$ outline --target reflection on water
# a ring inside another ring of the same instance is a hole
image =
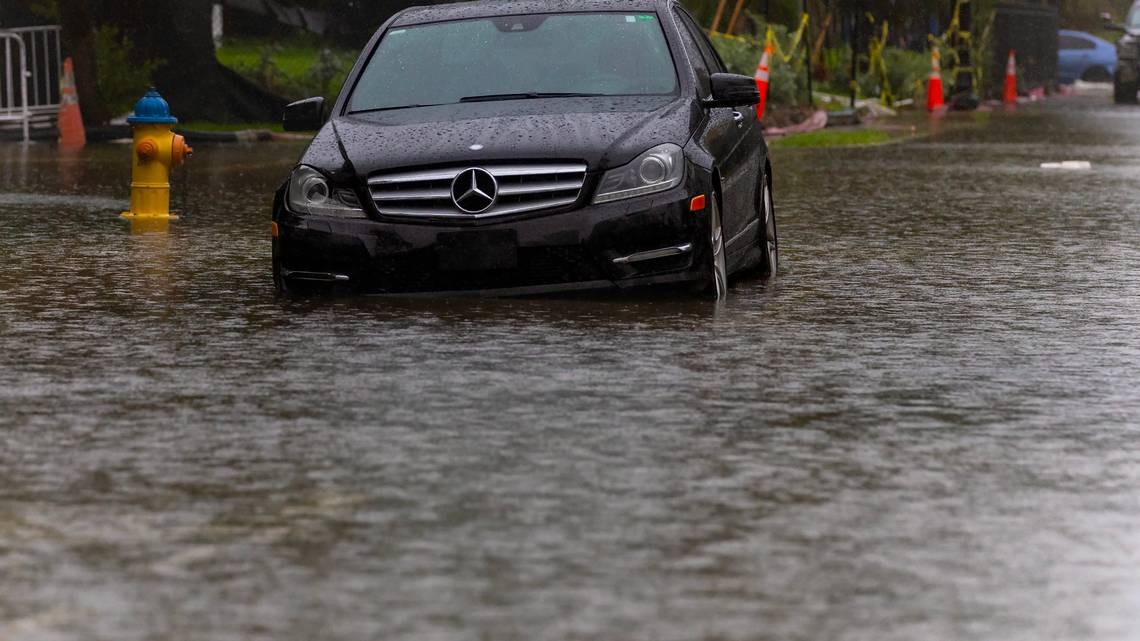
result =
[[[129,169],[122,146],[93,146],[62,160],[47,146],[0,148],[0,639],[492,638],[497,639],[1117,639],[1133,637],[1140,621],[1139,394],[1135,382],[1140,360],[1140,113],[1078,101],[992,118],[977,130],[952,128],[924,142],[861,151],[783,152],[776,159],[785,273],[770,285],[740,281],[723,307],[664,297],[515,300],[280,300],[270,292],[267,215],[271,194],[301,150],[279,145],[203,148],[176,178],[174,208],[184,215],[166,234],[132,236],[117,215],[126,199]],[[1040,161],[1091,159],[1092,173],[1042,173]]]

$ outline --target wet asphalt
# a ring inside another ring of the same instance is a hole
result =
[[[52,145],[0,145],[0,640],[276,639],[777,640],[1046,639],[1140,639],[1140,111],[1087,96],[944,121],[929,137],[871,149],[778,150],[774,157],[783,272],[772,282],[744,278],[721,306],[682,297],[497,300],[280,299],[271,292],[268,212],[271,195],[303,148],[292,144],[202,147],[177,178],[175,205],[184,215],[165,235],[131,236],[116,215],[127,199],[127,147],[108,144],[61,156]],[[1089,159],[1092,171],[1044,171],[1040,162]]]

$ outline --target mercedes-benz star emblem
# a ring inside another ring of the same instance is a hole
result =
[[[485,170],[478,168],[470,168],[459,173],[453,181],[451,187],[451,195],[455,204],[461,211],[471,214],[478,214],[486,211],[494,205],[498,194],[498,186],[494,176]]]

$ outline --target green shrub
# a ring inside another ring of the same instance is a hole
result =
[[[97,64],[96,89],[100,100],[114,115],[129,112],[143,90],[151,84],[154,70],[163,64],[163,60],[147,60],[140,63],[132,59],[133,47],[129,38],[121,35],[117,28],[105,24],[94,30],[94,47]]]
[[[764,44],[762,39],[740,36],[729,36],[721,34],[712,34],[711,38],[714,45],[730,72],[751,76],[754,74],[763,52]],[[806,96],[806,80],[802,60],[796,60],[785,64],[777,55],[772,61],[770,67],[769,104],[796,104],[804,101]],[[776,24],[773,29],[780,43],[788,43],[787,28]]]
[[[929,52],[916,52],[894,48],[888,48],[883,52],[892,93],[895,99],[919,98],[925,95],[925,84],[931,69],[931,58]],[[944,86],[950,86],[945,84],[946,78],[944,73]]]
[[[895,100],[908,99],[921,99],[925,94],[925,84],[930,71],[930,52],[915,52],[888,46],[883,53],[891,94]],[[849,48],[834,48],[823,51],[822,60],[827,84],[836,91],[847,92],[850,88],[850,70],[851,60]],[[878,73],[867,69],[868,62],[865,54],[861,54],[859,74],[857,80],[859,98],[879,98],[883,87]],[[950,80],[949,70],[944,69],[944,87]]]

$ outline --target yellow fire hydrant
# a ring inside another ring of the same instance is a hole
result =
[[[171,115],[168,102],[153,87],[135,105],[134,114],[127,119],[133,130],[131,196],[130,211],[122,213],[122,217],[129,219],[134,223],[147,223],[177,219],[170,212],[170,173],[173,168],[181,165],[193,152],[182,136],[173,133],[171,127],[179,121]]]

